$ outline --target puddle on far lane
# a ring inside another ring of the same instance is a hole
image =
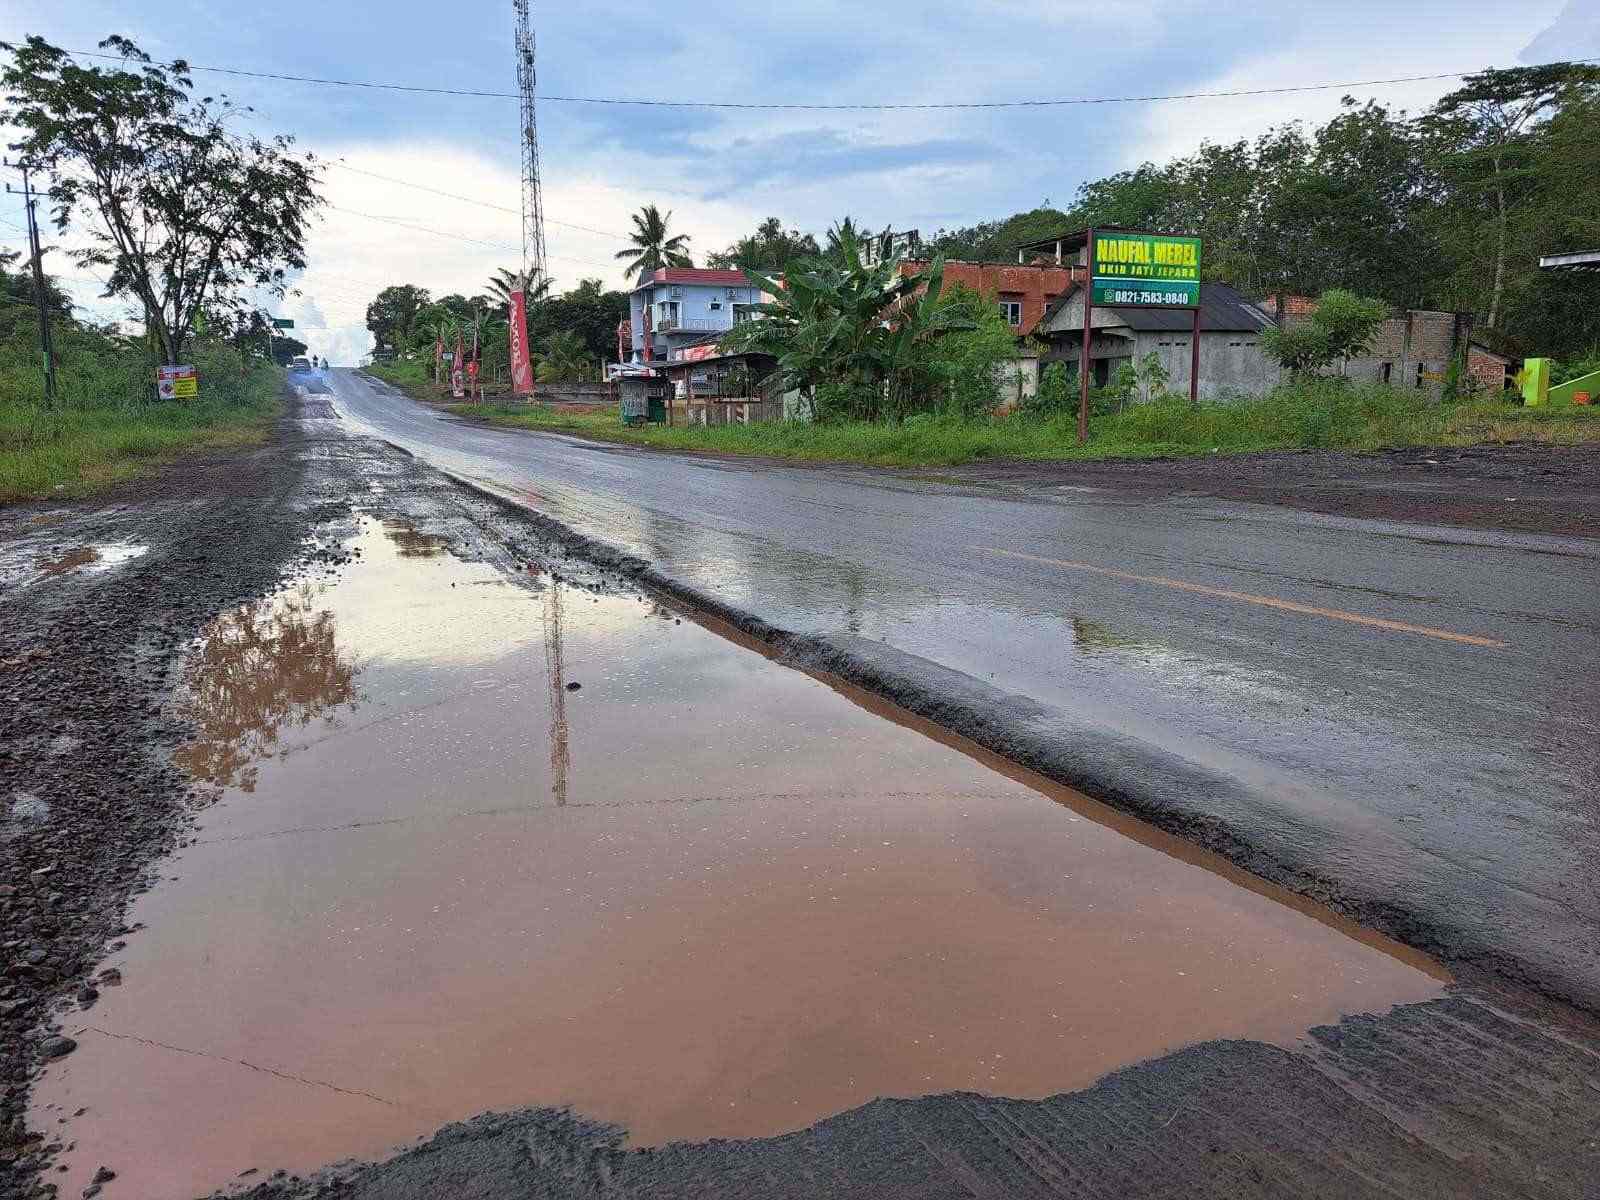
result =
[[[215,621],[189,661],[183,705],[201,733],[179,758],[218,800],[130,918],[147,924],[113,960],[125,982],[64,1023],[80,1049],[52,1066],[35,1093],[34,1126],[74,1142],[62,1193],[74,1195],[104,1163],[126,1195],[185,1197],[225,1185],[246,1168],[305,1170],[348,1156],[370,1157],[484,1109],[563,1104],[628,1127],[634,1144],[788,1131],[870,1099],[964,1089],[1035,1098],[1086,1085],[1108,1070],[1203,1039],[1245,1036],[1292,1046],[1309,1026],[1439,994],[1444,975],[1424,958],[1239,875],[1220,861],[893,715],[888,705],[789,669],[638,596],[603,596],[458,560],[409,527],[365,523],[358,559],[336,583],[304,583]]]

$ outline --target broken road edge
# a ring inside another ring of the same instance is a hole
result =
[[[1467,924],[1449,924],[1418,906],[1330,876],[1278,847],[1268,847],[1192,801],[1194,796],[1226,796],[1236,803],[1249,801],[1249,785],[1140,740],[1083,723],[1032,698],[999,689],[962,672],[867,638],[806,633],[781,627],[608,542],[580,532],[507,493],[438,466],[440,474],[527,522],[546,540],[668,602],[723,623],[762,646],[782,665],[842,680],[1014,764],[1216,854],[1250,874],[1327,907],[1350,920],[1438,959],[1459,975],[1495,987],[1508,983],[1600,1015],[1600,983],[1568,963],[1498,945]]]

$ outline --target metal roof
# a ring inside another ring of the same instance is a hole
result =
[[[1565,253],[1541,256],[1539,262],[1540,267],[1544,269],[1560,269],[1586,271],[1600,271],[1600,250],[1585,252]]]
[[[1220,283],[1202,283],[1200,313],[1202,331],[1237,332],[1255,332],[1275,326],[1272,316],[1231,287]],[[1114,311],[1120,319],[1120,323],[1136,331],[1149,332],[1169,331],[1186,333],[1192,329],[1193,315],[1190,309],[1096,306],[1097,311]],[[1048,323],[1081,287],[1080,283],[1071,286],[1050,305],[1039,324]]]
[[[681,268],[667,267],[648,274],[642,272],[635,290],[662,284],[691,284],[753,288],[752,284],[742,271],[734,270],[703,268]]]

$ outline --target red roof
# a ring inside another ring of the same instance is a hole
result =
[[[705,268],[659,268],[652,275],[651,282],[674,284],[701,284],[719,286],[751,286],[743,271]]]

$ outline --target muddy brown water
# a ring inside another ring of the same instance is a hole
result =
[[[143,927],[111,961],[124,981],[63,1023],[80,1049],[52,1066],[35,1093],[34,1124],[71,1142],[62,1194],[76,1195],[102,1163],[119,1173],[107,1194],[183,1197],[226,1185],[247,1168],[307,1170],[344,1157],[372,1157],[482,1109],[565,1104],[628,1128],[633,1145],[789,1131],[870,1099],[963,1089],[1034,1098],[1084,1086],[1107,1071],[1199,1040],[1244,1036],[1292,1047],[1310,1026],[1438,995],[1448,977],[1427,959],[1232,869],[1209,855],[982,754],[864,694],[778,665],[720,629],[636,596],[595,595],[539,576],[517,580],[445,553],[442,541],[406,526],[367,521],[354,541],[362,556],[335,582],[302,582],[214,621],[189,657],[180,704],[200,733],[178,756],[208,800],[194,838],[131,913]]]

